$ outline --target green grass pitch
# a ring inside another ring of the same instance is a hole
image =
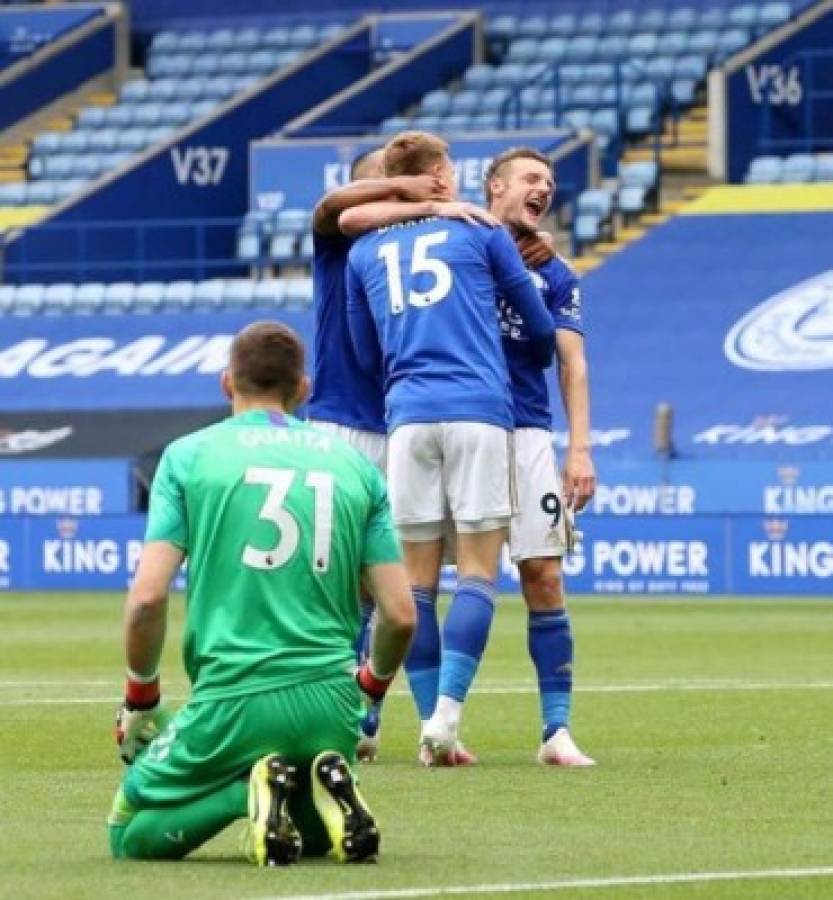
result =
[[[570,897],[611,900],[832,898],[833,890],[833,608],[828,601],[630,600],[575,598],[571,604],[577,643],[576,694],[573,719],[575,737],[600,763],[594,771],[544,770],[535,763],[540,721],[532,669],[526,652],[525,610],[516,599],[503,599],[476,688],[467,705],[463,737],[482,760],[476,768],[426,771],[416,764],[417,720],[402,684],[385,706],[382,759],[361,769],[363,791],[377,814],[382,832],[382,856],[377,866],[343,867],[328,861],[307,862],[287,870],[257,870],[239,859],[235,825],[183,864],[115,863],[107,855],[104,821],[120,772],[111,731],[121,687],[120,596],[6,594],[0,596],[0,898],[27,898],[151,898],[252,900],[279,896],[442,897],[442,889],[461,888],[455,896]],[[187,691],[178,658],[182,603],[176,598],[163,673],[167,694],[181,700]],[[738,880],[703,881],[701,873],[748,873]],[[770,874],[781,869],[795,870],[793,878]]]

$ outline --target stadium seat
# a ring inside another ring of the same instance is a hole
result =
[[[277,217],[277,230],[281,232],[299,235],[309,230],[311,223],[312,216],[311,211],[300,209],[286,209],[278,212]]]
[[[223,280],[218,278],[200,281],[194,284],[192,299],[192,307],[195,312],[212,312],[216,311],[222,307],[223,289]]]
[[[55,203],[57,199],[57,193],[54,182],[48,181],[35,181],[28,185],[27,202],[34,205],[51,205]]]
[[[194,286],[194,282],[186,280],[179,280],[167,284],[163,292],[162,304],[165,309],[176,312],[186,310],[191,308],[193,300]]]
[[[37,284],[26,284],[18,287],[15,293],[14,300],[14,304],[12,310],[15,315],[24,316],[34,315],[40,312],[43,306],[45,289],[43,285]]]
[[[771,156],[763,156],[752,159],[744,180],[748,184],[770,184],[780,182],[782,167],[782,161],[779,157]]]
[[[301,237],[297,252],[297,259],[304,264],[309,264],[312,262],[314,250],[314,241],[312,232],[308,232]]]
[[[272,308],[280,307],[284,304],[286,289],[285,279],[266,279],[256,283],[254,287],[253,300],[254,305],[263,307]]]
[[[681,7],[670,12],[667,17],[666,24],[667,30],[691,30],[697,24],[697,14],[694,9],[687,7]]]
[[[577,210],[579,215],[590,214],[598,216],[602,221],[611,215],[612,208],[612,197],[610,193],[603,189],[597,188],[582,191],[577,200]]]
[[[60,283],[47,286],[43,293],[43,298],[42,313],[49,315],[63,315],[71,312],[74,296],[74,285],[67,283]]]
[[[123,314],[130,311],[133,305],[134,298],[136,291],[136,285],[131,282],[117,282],[105,286],[101,303],[101,311],[108,314]]]
[[[711,7],[701,11],[696,22],[696,28],[700,30],[713,30],[720,29],[726,21],[727,16],[726,11],[723,7],[718,6]]]
[[[667,12],[665,9],[655,8],[642,12],[639,16],[633,31],[648,32],[659,32],[666,26]],[[687,28],[688,24],[684,24],[680,27]],[[670,25],[672,28],[678,26]]]
[[[759,13],[758,6],[751,4],[745,4],[730,8],[726,17],[726,21],[729,25],[747,29],[754,28],[758,23]]]
[[[517,27],[517,34],[523,37],[531,37],[537,39],[541,38],[548,33],[550,29],[548,17],[541,15],[538,15],[524,18],[519,21]]]
[[[763,5],[760,9],[758,15],[758,26],[767,29],[775,27],[782,24],[790,19],[791,11],[789,3],[783,2],[771,2]]]
[[[626,118],[625,131],[630,136],[643,136],[652,133],[654,130],[656,117],[654,106],[641,105],[629,107],[626,113]]]
[[[598,216],[590,214],[577,215],[573,225],[573,233],[575,241],[579,245],[596,242],[600,239],[600,221]]]
[[[506,58],[509,62],[518,63],[524,63],[538,58],[538,53],[539,41],[529,38],[519,38],[512,41],[509,46]]]
[[[815,177],[816,161],[814,157],[810,154],[791,154],[783,160],[780,180],[785,183],[804,183],[813,181]]]
[[[0,315],[7,315],[11,313],[13,309],[16,286],[0,284]]]
[[[207,36],[206,43],[206,48],[217,50],[228,50],[234,46],[234,31],[230,29],[224,28],[213,31]]]
[[[305,309],[310,307],[312,303],[312,279],[305,277],[295,277],[286,279],[285,286],[285,295],[284,299],[286,307],[296,309]]]
[[[146,99],[151,90],[151,82],[144,79],[140,79],[127,82],[122,87],[120,93],[121,100],[132,102],[142,102]]]
[[[296,257],[295,249],[297,244],[297,239],[296,235],[289,233],[277,233],[270,239],[268,253],[269,259],[279,265],[285,265],[294,261]]]
[[[491,86],[494,79],[494,67],[484,64],[478,64],[468,68],[464,74],[463,79],[463,84],[468,88],[473,88],[483,90]]]
[[[833,181],[833,153],[822,153],[816,155],[815,181]]]
[[[596,57],[601,60],[615,60],[623,58],[627,55],[630,38],[626,35],[622,34],[610,34],[601,38],[596,45]]]
[[[577,28],[576,17],[571,13],[562,13],[556,15],[550,19],[549,30],[551,33],[569,37],[574,37]]]
[[[646,204],[645,202],[646,192],[644,188],[638,185],[624,186],[620,188],[617,197],[617,206],[622,214],[628,217],[639,215],[645,210]]]
[[[139,313],[151,313],[158,312],[162,309],[165,289],[166,286],[160,282],[145,282],[136,286],[133,299],[133,311]]]
[[[719,35],[717,31],[713,30],[705,30],[695,32],[690,36],[688,47],[689,51],[709,57],[716,52],[719,40]]]
[[[726,58],[745,47],[750,43],[750,36],[749,32],[743,29],[737,28],[721,33],[719,38],[717,48],[717,57],[721,60]]]
[[[198,53],[205,50],[207,42],[207,36],[205,32],[201,31],[192,31],[180,34],[177,46],[178,51],[187,51],[193,53]]]
[[[233,44],[236,48],[244,50],[252,50],[258,48],[262,45],[262,35],[259,29],[251,27],[247,27],[236,32],[234,36]]]
[[[607,31],[611,33],[621,33],[626,34],[635,31],[637,18],[634,10],[630,9],[624,9],[612,14],[607,23]]]
[[[252,305],[254,297],[254,285],[249,279],[230,279],[225,281],[223,293],[223,305],[227,308],[234,309],[247,308]]]
[[[393,116],[381,122],[380,129],[381,134],[394,134],[407,129],[410,121],[408,118],[401,116]]]

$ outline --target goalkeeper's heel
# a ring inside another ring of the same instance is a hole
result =
[[[298,860],[302,851],[302,838],[289,813],[289,798],[297,788],[297,770],[276,753],[260,759],[252,769],[249,782],[249,827],[247,835],[246,850],[248,858],[258,866],[288,865]]]
[[[313,802],[328,832],[331,841],[333,853],[340,862],[375,862],[379,850],[380,836],[372,814],[356,788],[355,781],[346,760],[340,753],[325,751],[317,756],[311,765]]]

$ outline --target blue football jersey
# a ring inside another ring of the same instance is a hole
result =
[[[548,389],[544,370],[530,352],[523,317],[517,313],[505,296],[501,295],[499,299],[501,329],[504,349],[510,374],[514,407],[514,427],[552,428],[552,420]],[[580,290],[577,277],[568,265],[556,257],[530,274],[553,318],[555,329],[568,329],[583,334]]]
[[[308,417],[376,433],[385,433],[384,398],[381,371],[365,370],[358,365],[350,339],[347,319],[345,269],[352,241],[345,237],[314,234],[313,282],[315,323],[313,385],[308,407]]]
[[[553,322],[507,230],[448,219],[428,218],[372,231],[357,240],[350,252],[347,273],[348,313],[351,333],[358,358],[366,368],[383,367],[388,429],[414,422],[469,421],[487,423],[508,429],[513,428],[513,407],[507,367],[502,348],[497,306],[497,289],[524,315],[530,353],[542,366],[548,365],[553,355]]]

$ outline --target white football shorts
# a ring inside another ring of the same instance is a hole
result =
[[[562,500],[562,485],[557,466],[551,431],[537,428],[520,428],[515,431],[515,475],[518,497],[518,511],[511,521],[509,543],[511,559],[516,562],[526,559],[561,557],[567,552],[567,517]]]
[[[388,450],[388,485],[394,521],[404,540],[432,540],[443,535],[444,521],[449,513],[458,531],[472,533],[496,530],[507,526],[515,508],[513,469],[513,434],[489,423],[456,422],[416,423],[398,426],[390,436]]]
[[[317,420],[309,420],[309,424],[321,430],[335,435],[360,452],[384,474],[386,470],[387,456],[387,439],[386,435],[353,428],[336,423]]]

